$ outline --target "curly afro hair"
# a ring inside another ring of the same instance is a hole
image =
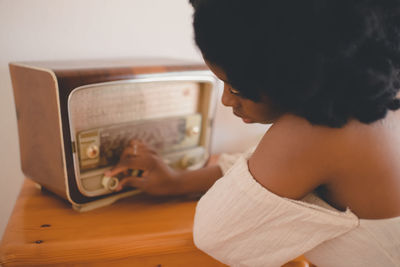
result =
[[[292,113],[305,118],[311,123],[333,127],[341,127],[347,123],[349,119],[356,119],[364,123],[370,123],[385,117],[389,110],[396,110],[400,108],[400,101],[396,96],[400,86],[399,77],[400,53],[400,1],[395,0],[216,0],[190,0],[195,10],[193,21],[195,40],[205,59],[222,68],[225,72],[230,83],[244,97],[257,102],[262,94],[268,96],[282,111]]]

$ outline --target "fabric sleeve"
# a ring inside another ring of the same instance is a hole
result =
[[[296,257],[305,253],[324,241],[332,239],[349,231],[358,226],[358,218],[350,211],[343,212],[328,209],[310,203],[283,198],[272,193],[255,181],[248,170],[247,159],[242,155],[223,177],[219,179],[201,199],[197,205],[194,224],[194,241],[197,247],[223,263],[233,266],[280,266]]]
[[[254,151],[256,147],[255,146],[248,149],[244,152],[240,153],[225,153],[221,154],[219,158],[217,163],[220,167],[224,175],[235,163],[241,156],[248,158]]]

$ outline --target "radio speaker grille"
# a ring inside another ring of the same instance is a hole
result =
[[[121,123],[138,120],[144,120],[167,117],[172,117],[195,113],[198,109],[199,83],[182,81],[159,81],[157,82],[138,83],[132,82],[121,82],[88,87],[79,89],[75,91],[70,95],[69,106],[70,120],[76,133],[77,132],[87,129],[97,128],[101,126],[110,125],[116,122]]]

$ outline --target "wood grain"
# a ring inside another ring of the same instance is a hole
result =
[[[53,194],[39,190],[31,180],[26,179],[11,216],[0,246],[0,263],[4,266],[111,266],[138,266],[142,267],[171,266],[199,266],[220,267],[225,266],[202,252],[195,247],[192,240],[192,225],[197,199],[184,197],[151,197],[142,194],[121,200],[113,205],[85,213],[79,213],[71,209],[67,202]],[[286,267],[306,267],[304,258],[299,258],[292,262]]]
[[[65,201],[48,192],[42,192],[35,187],[33,182],[27,179],[25,182],[4,235],[1,246],[1,263],[5,266],[47,265],[66,264],[92,264],[98,266],[103,263],[118,262],[122,263],[137,262],[141,266],[155,266],[169,263],[167,255],[174,255],[172,262],[179,262],[177,258],[186,257],[202,263],[202,266],[223,266],[195,248],[192,239],[192,225],[196,200],[184,198],[156,198],[142,195],[122,200],[111,206],[85,213],[78,213],[70,208]]]

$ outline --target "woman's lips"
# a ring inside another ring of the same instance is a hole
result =
[[[247,123],[251,123],[254,121],[250,119],[245,117],[238,113],[234,111],[233,110],[234,115],[241,118],[243,121],[243,122]]]

